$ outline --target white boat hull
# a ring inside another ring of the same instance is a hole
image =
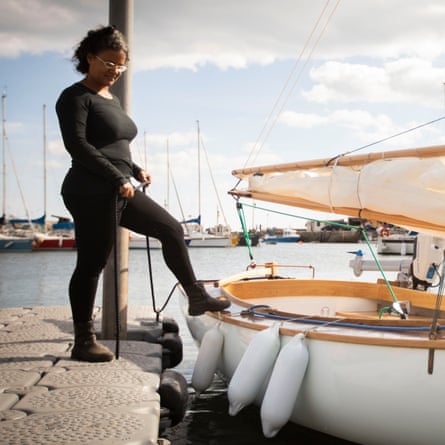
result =
[[[203,247],[231,247],[236,244],[231,237],[217,236],[193,236],[189,237],[186,237],[186,242],[189,248]]]
[[[129,249],[134,250],[146,250],[147,248],[147,242],[146,237],[138,234],[133,233],[130,235],[129,242]],[[149,240],[149,245],[150,249],[161,249],[161,244],[159,240],[155,238],[150,237]]]
[[[336,343],[314,340],[307,340],[310,358],[308,369],[290,419],[294,423],[334,436],[359,443],[388,445],[403,444],[417,445],[420,443],[443,444],[444,436],[444,429],[441,409],[445,394],[445,390],[442,383],[445,371],[445,360],[443,350],[435,356],[437,370],[435,376],[428,375],[426,368],[426,350],[400,350],[371,346],[364,348],[360,345]],[[253,338],[254,331],[224,324],[222,328],[226,346],[223,351],[221,371],[230,380],[248,344]],[[256,403],[260,406],[263,394],[259,394]],[[291,337],[282,337],[284,345]],[[234,348],[234,340],[239,348]]]
[[[377,242],[377,254],[394,255],[413,255],[416,237],[402,236],[395,235],[391,235],[387,237],[383,237],[379,236]]]
[[[366,329],[354,329],[352,333],[337,327],[305,325],[296,323],[284,322],[280,330],[281,350],[297,332],[318,334],[306,335],[305,342],[309,352],[309,363],[289,420],[297,424],[343,439],[363,444],[395,445],[443,444],[445,432],[442,409],[445,398],[445,350],[441,347],[434,352],[434,363],[432,374],[428,373],[428,348],[421,345],[422,341],[427,339],[427,333],[419,344],[416,340],[416,334],[374,331]],[[191,333],[199,345],[207,330],[218,325],[224,337],[224,344],[218,364],[218,371],[229,383],[249,345],[259,330],[271,325],[273,321],[254,321],[237,316],[242,308],[232,305],[231,310],[234,315],[221,317],[208,313],[198,317],[185,316]],[[260,406],[267,387],[266,381],[262,389],[258,393],[254,404]],[[310,303],[314,307],[323,302],[319,298]],[[410,338],[414,341],[411,348],[405,341]]]

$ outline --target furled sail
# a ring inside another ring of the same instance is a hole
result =
[[[342,157],[235,170],[232,174],[242,180],[247,181],[247,188],[230,190],[231,194],[308,209],[391,223],[408,228],[441,236],[445,235],[445,145],[421,148]]]

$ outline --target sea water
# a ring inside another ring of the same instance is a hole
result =
[[[275,438],[267,439],[262,435],[259,408],[254,406],[246,407],[237,416],[229,417],[226,387],[222,381],[215,377],[213,385],[198,398],[190,386],[189,406],[183,422],[167,430],[164,436],[175,445],[206,445],[233,444],[237,445],[280,444],[348,444],[343,441],[290,424],[286,425]],[[365,248],[363,244],[294,243],[293,244],[262,245],[252,249],[253,261],[246,247],[210,248],[190,248],[189,252],[198,279],[216,279],[241,272],[254,261],[257,265],[273,261],[284,265],[314,266],[316,276],[339,279],[358,280],[349,266],[354,251]],[[0,307],[68,306],[67,286],[76,261],[76,251],[62,251],[58,252],[0,253]],[[151,249],[149,256],[145,250],[130,250],[129,255],[128,299],[129,305],[147,305],[161,307],[177,281],[163,262],[161,250]],[[186,377],[190,384],[197,349],[186,327],[175,293],[165,309],[164,316],[174,318],[178,323],[184,346],[184,359],[175,369]],[[288,275],[312,276],[312,268],[289,268]],[[375,272],[365,272],[361,279],[375,280]],[[100,282],[96,303],[101,305],[102,291]],[[149,265],[152,271],[153,292],[150,285]]]

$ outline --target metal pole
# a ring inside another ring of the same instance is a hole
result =
[[[201,218],[201,168],[200,151],[201,153],[200,146],[200,133],[199,120],[196,121],[197,125],[197,148],[198,154],[197,158],[198,162],[198,217]]]
[[[46,217],[47,215],[47,145],[46,122],[46,103],[43,106],[43,178],[44,208],[44,233],[48,232],[47,231]]]
[[[102,329],[102,338],[109,339],[115,338],[117,332],[119,331],[121,339],[126,339],[127,333],[128,291],[128,240],[129,238],[127,229],[119,228],[115,248],[117,252],[117,266],[119,280],[118,291],[118,295],[116,295],[114,284],[115,271],[114,252],[111,253],[104,271],[103,282],[103,306]],[[109,0],[109,23],[117,27],[124,35],[127,41],[130,51],[130,59],[127,72],[120,78],[112,88],[113,94],[118,96],[125,111],[130,115],[131,103],[131,56],[133,25],[133,0]],[[119,319],[119,330],[117,329],[116,320]],[[118,304],[116,305],[116,298],[118,298]],[[118,311],[116,315],[116,306]]]
[[[0,218],[2,219],[4,224],[6,221],[6,116],[5,107],[6,95],[6,91],[4,91],[1,96],[2,100],[2,185],[3,191],[2,214]]]

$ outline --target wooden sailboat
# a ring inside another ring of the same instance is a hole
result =
[[[382,269],[382,278],[376,282],[325,279],[312,276],[297,278],[285,276],[277,264],[252,265],[248,271],[210,283],[208,289],[215,297],[222,294],[233,303],[224,313],[209,313],[196,317],[187,316],[187,301],[184,297],[184,312],[190,330],[200,347],[192,383],[198,393],[205,391],[217,371],[228,383],[229,413],[235,415],[247,404],[259,405],[263,434],[271,438],[289,421],[346,440],[363,444],[443,444],[445,433],[442,416],[445,370],[445,303],[442,299],[444,279],[445,193],[445,146],[423,148],[319,160],[235,170],[234,174],[244,185],[229,192],[237,198],[249,198],[390,223],[419,231],[416,249],[406,280],[388,281]]]

